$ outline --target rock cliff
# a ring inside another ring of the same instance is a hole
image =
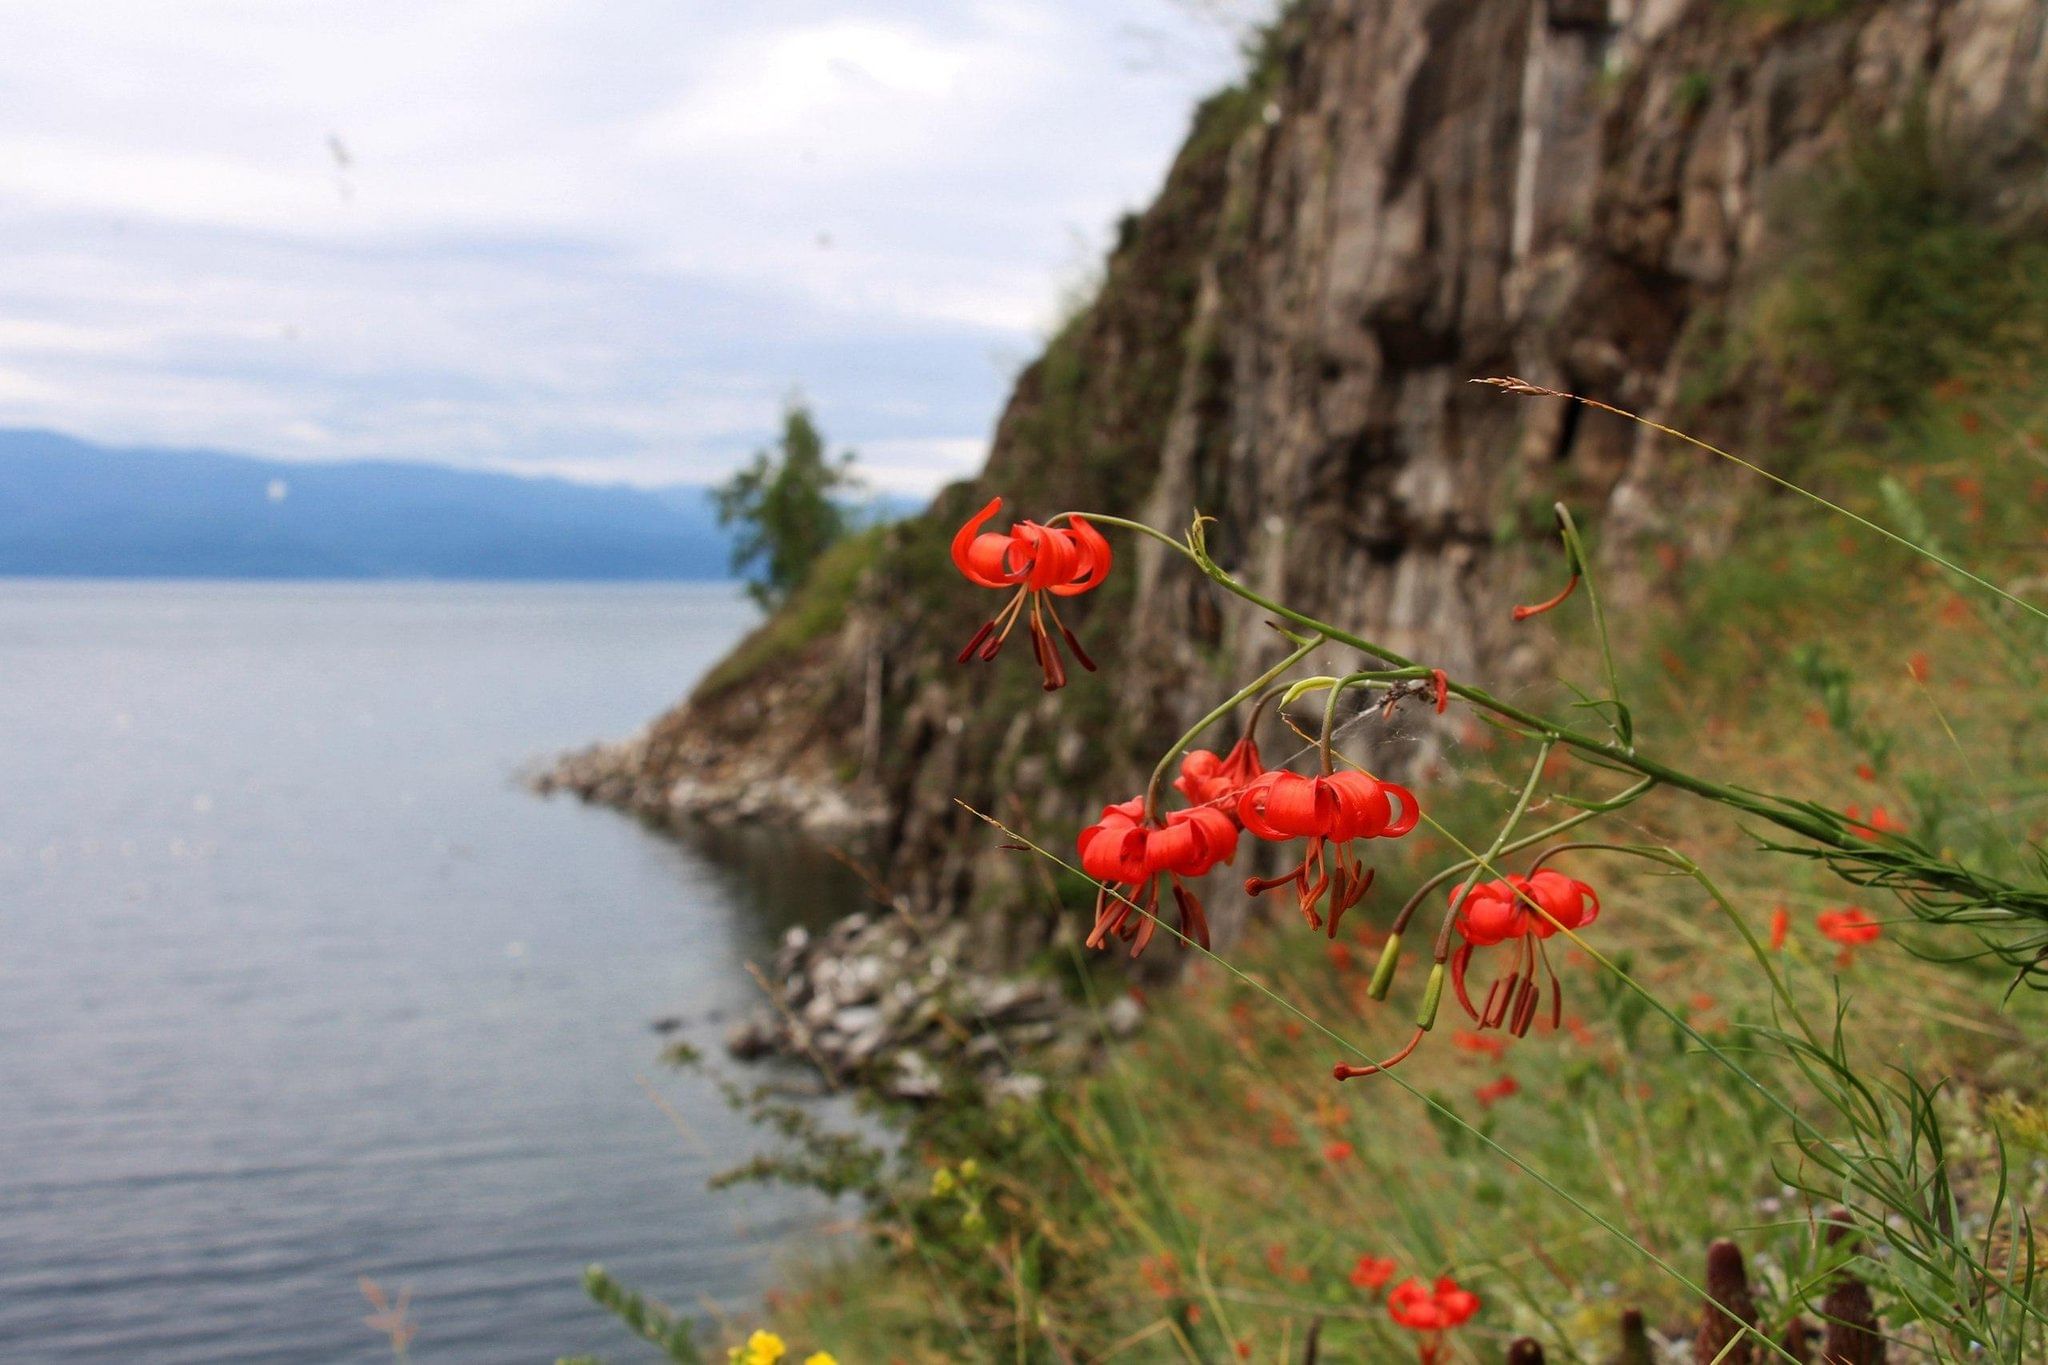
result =
[[[1308,0],[1277,23],[1243,85],[1206,102],[1155,203],[1123,223],[1099,296],[1018,380],[982,476],[945,492],[928,516],[843,548],[792,606],[643,736],[564,760],[556,784],[655,815],[786,820],[861,839],[874,874],[914,910],[986,916],[977,941],[991,957],[1017,960],[1052,933],[1056,896],[952,799],[1010,817],[1063,851],[1097,805],[1129,794],[1173,735],[1276,651],[1258,614],[1217,596],[1156,546],[1120,539],[1113,583],[1079,602],[1071,620],[1103,667],[1046,699],[1027,657],[963,670],[952,657],[992,605],[944,563],[950,530],[992,494],[1021,517],[1087,507],[1182,528],[1195,507],[1218,518],[1210,546],[1224,565],[1270,594],[1351,623],[1411,656],[1498,681],[1541,664],[1508,624],[1507,603],[1557,570],[1547,504],[1563,496],[1596,528],[1619,589],[1646,595],[1681,557],[1712,550],[1731,525],[1730,475],[1638,428],[1558,402],[1509,397],[1467,381],[1505,373],[1687,420],[1763,451],[1777,407],[1771,384],[1754,375],[1702,397],[1684,391],[1706,345],[1756,278],[1783,267],[1817,175],[1860,131],[1918,117],[2000,190],[1996,213],[2037,208],[2048,83],[2048,2],[2005,0]]]

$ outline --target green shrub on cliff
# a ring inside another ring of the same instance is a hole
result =
[[[786,410],[778,449],[758,451],[752,462],[714,490],[720,524],[739,528],[732,555],[733,570],[749,577],[748,591],[762,606],[772,609],[784,603],[824,554],[848,532],[848,516],[834,496],[856,486],[853,452],[843,452],[836,460],[828,457],[825,440],[805,405],[793,401]]]

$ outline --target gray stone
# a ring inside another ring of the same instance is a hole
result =
[[[933,1066],[919,1051],[906,1049],[895,1056],[893,1073],[883,1081],[883,1092],[893,1098],[919,1101],[935,1099],[942,1091],[941,1078]]]
[[[1120,995],[1108,1003],[1102,1010],[1102,1021],[1104,1029],[1113,1037],[1126,1038],[1135,1034],[1142,1025],[1145,1013],[1144,1007],[1130,995]]]

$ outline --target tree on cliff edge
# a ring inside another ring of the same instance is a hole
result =
[[[758,451],[751,463],[713,491],[721,525],[739,527],[731,558],[733,570],[748,578],[748,591],[763,607],[772,609],[787,599],[821,555],[848,531],[848,515],[833,495],[858,487],[854,452],[845,451],[835,460],[827,456],[825,440],[805,405],[798,401],[786,407],[782,437],[776,449]]]

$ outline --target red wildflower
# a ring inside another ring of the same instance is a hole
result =
[[[1907,827],[1904,822],[1892,817],[1884,806],[1873,806],[1866,822],[1860,806],[1850,805],[1844,809],[1851,831],[1864,839],[1874,841],[1884,834],[1903,832]]]
[[[1838,967],[1846,968],[1852,962],[1855,949],[1880,937],[1882,925],[1859,907],[1845,907],[1839,909],[1821,912],[1816,919],[1817,927],[1823,936],[1842,947],[1837,962]]]
[[[1454,1033],[1452,1040],[1454,1046],[1464,1051],[1497,1059],[1506,1052],[1507,1042],[1503,1038],[1461,1029]]]
[[[1324,1145],[1323,1152],[1324,1158],[1332,1163],[1340,1163],[1350,1159],[1356,1150],[1350,1142],[1342,1140],[1334,1140]]]
[[[1923,651],[1916,651],[1908,659],[1908,670],[1911,677],[1917,682],[1924,684],[1931,679],[1931,662],[1929,656]]]
[[[1182,884],[1181,878],[1199,876],[1234,858],[1239,832],[1229,817],[1209,806],[1169,813],[1163,826],[1147,820],[1142,797],[1105,807],[1099,820],[1081,832],[1077,842],[1083,872],[1104,885],[1097,898],[1095,925],[1087,940],[1089,947],[1102,947],[1111,933],[1133,940],[1133,957],[1147,946],[1156,924],[1159,877],[1168,877],[1180,912],[1181,933],[1206,948],[1209,942],[1206,919],[1199,899]]]
[[[1392,1276],[1397,1268],[1396,1261],[1390,1257],[1374,1257],[1368,1253],[1360,1256],[1349,1274],[1349,1281],[1354,1287],[1375,1292],[1381,1289]]]
[[[1381,782],[1361,772],[1347,770],[1313,778],[1285,771],[1266,772],[1248,784],[1238,802],[1237,815],[1246,830],[1263,839],[1279,842],[1300,837],[1309,841],[1300,865],[1276,878],[1246,880],[1246,891],[1254,895],[1293,882],[1301,910],[1313,929],[1325,927],[1316,905],[1327,891],[1331,896],[1327,930],[1334,939],[1342,913],[1363,898],[1374,876],[1349,850],[1350,841],[1376,837],[1396,838],[1409,833],[1419,818],[1419,807],[1412,793],[1395,784]]]
[[[1142,1258],[1139,1263],[1139,1271],[1153,1295],[1162,1298],[1172,1298],[1179,1294],[1179,1268],[1175,1256],[1170,1252],[1164,1252],[1155,1257]]]
[[[1520,1091],[1519,1083],[1511,1075],[1503,1075],[1496,1080],[1476,1089],[1474,1093],[1475,1097],[1482,1106],[1490,1106],[1499,1100],[1510,1097]]]
[[[1065,665],[1048,620],[1080,663],[1092,672],[1096,666],[1058,615],[1051,598],[1078,595],[1099,586],[1110,570],[1112,557],[1108,542],[1080,516],[1070,517],[1068,527],[1055,528],[1028,521],[1018,522],[1006,533],[983,532],[981,528],[1001,509],[1001,498],[993,499],[962,526],[951,543],[952,562],[971,582],[987,588],[1017,588],[1012,600],[974,635],[957,659],[963,664],[975,657],[992,661],[1028,605],[1033,648],[1043,673],[1045,691],[1055,690],[1066,682]]]
[[[1599,913],[1599,899],[1589,886],[1559,872],[1543,870],[1526,877],[1513,876],[1472,886],[1460,885],[1450,893],[1451,904],[1457,908],[1455,927],[1466,943],[1451,957],[1451,980],[1458,999],[1483,1030],[1505,1025],[1516,1036],[1525,1036],[1533,1021],[1541,992],[1535,976],[1540,962],[1551,978],[1551,1027],[1558,1028],[1561,1017],[1561,987],[1541,945],[1560,928],[1576,930],[1593,922]],[[1483,1010],[1474,1007],[1467,992],[1466,975],[1475,949],[1510,942],[1517,943],[1515,960],[1509,972],[1494,981]]]
[[[1590,1044],[1595,1040],[1595,1036],[1583,1018],[1574,1014],[1566,1017],[1563,1021],[1563,1026],[1573,1037],[1575,1041],[1581,1044]]]
[[[1416,1278],[1405,1280],[1391,1291],[1387,1300],[1389,1314],[1398,1325],[1420,1334],[1419,1349],[1422,1365],[1431,1365],[1440,1359],[1444,1333],[1467,1322],[1478,1310],[1480,1303],[1476,1295],[1460,1287],[1453,1278],[1446,1276],[1436,1280],[1433,1287]]]
[[[1866,762],[1858,764],[1855,770],[1858,777],[1865,781],[1875,781],[1877,775],[1873,766]]]
[[[1781,906],[1774,909],[1771,916],[1769,945],[1772,951],[1781,951],[1788,935],[1790,923],[1789,912]]]
[[[1191,751],[1183,758],[1180,773],[1173,785],[1193,803],[1199,805],[1233,798],[1253,780],[1265,772],[1256,742],[1248,733],[1234,745],[1226,756],[1220,758],[1212,751],[1201,749]]]

